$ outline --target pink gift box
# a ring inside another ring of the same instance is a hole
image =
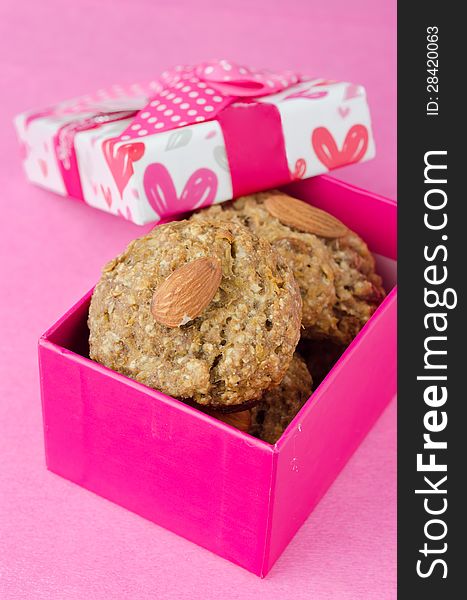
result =
[[[375,254],[388,291],[387,297],[274,446],[254,438],[187,405],[104,367],[88,359],[88,331],[86,322],[91,291],[75,305],[38,341],[47,467],[52,471],[196,543],[262,577],[266,575],[291,539],[331,484],[396,391],[396,290],[394,286],[396,250],[396,206],[394,202],[325,176],[293,184],[288,192],[335,215],[363,237]]]
[[[162,74],[159,80],[128,86],[116,86],[40,110],[24,112],[16,117],[15,124],[21,147],[25,175],[31,182],[64,196],[74,197],[94,207],[140,224],[157,222],[181,213],[250,193],[326,173],[335,168],[371,159],[375,154],[370,112],[364,87],[348,82],[331,81],[289,72],[256,71],[221,60],[190,67],[180,67]]]

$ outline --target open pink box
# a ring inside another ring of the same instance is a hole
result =
[[[290,185],[290,193],[332,213],[361,235],[378,258],[379,268],[385,279],[388,296],[274,446],[254,438],[176,400],[114,372],[90,360],[87,353],[88,331],[86,321],[91,291],[70,309],[39,341],[39,354],[47,466],[52,471],[204,547],[260,576],[265,576],[396,392],[396,290],[394,286],[396,249],[396,203],[327,177],[319,177]]]

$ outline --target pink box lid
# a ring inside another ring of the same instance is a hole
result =
[[[253,69],[220,59],[193,66],[181,66],[162,74],[158,80],[127,86],[115,86],[41,110],[24,112],[16,117],[15,123],[21,146],[26,176],[30,181],[64,196],[74,197],[92,206],[140,224],[160,221],[181,213],[250,193],[318,175],[344,165],[368,160],[375,154],[370,115],[364,88],[360,85],[305,76],[289,71],[277,72]]]

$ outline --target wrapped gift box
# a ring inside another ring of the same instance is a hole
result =
[[[369,112],[364,87],[355,84],[305,77],[289,72],[276,73],[240,67],[225,61],[214,61],[193,67],[179,67],[163,74],[158,81],[124,87],[118,86],[38,111],[29,111],[18,116],[15,121],[27,176],[30,181],[62,195],[74,197],[94,207],[121,216],[138,224],[160,221],[179,213],[320,174],[341,166],[370,159],[375,153]]]
[[[396,290],[394,286],[396,249],[396,203],[327,177],[319,177],[290,185],[290,193],[335,215],[363,237],[376,256],[389,294],[274,446],[259,440],[178,401],[89,360],[87,316],[91,292],[87,294],[44,334],[39,343],[39,351],[47,465],[50,470],[172,531],[261,576],[266,575],[298,529],[338,474],[396,391]],[[205,124],[193,129],[193,136],[213,126]],[[165,136],[165,145],[173,133]]]

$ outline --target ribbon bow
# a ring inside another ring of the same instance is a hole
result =
[[[270,187],[287,180],[288,170],[279,114],[273,106],[255,102],[255,98],[277,93],[301,81],[309,80],[291,71],[277,72],[248,68],[223,59],[210,61],[194,66],[179,66],[162,74],[159,80],[124,87],[118,86],[67,102],[28,117],[27,125],[34,120],[46,116],[60,116],[69,119],[55,134],[54,145],[58,164],[68,195],[84,200],[74,143],[76,134],[109,122],[132,118],[127,128],[118,136],[104,142],[103,151],[121,193],[133,171],[129,153],[134,149],[134,140],[175,128],[217,119],[222,129],[231,173],[233,190],[238,195],[261,185]],[[224,110],[239,101],[257,111],[252,114],[248,111]],[[261,169],[251,170],[262,154],[270,157],[265,167],[262,163]],[[248,135],[254,127],[259,130],[253,144]],[[140,154],[140,143],[135,154]],[[242,152],[237,152],[236,147],[242,147]]]
[[[119,137],[120,142],[189,125],[215,119],[222,110],[239,99],[249,102],[254,98],[277,93],[301,81],[300,75],[290,71],[274,72],[266,70],[257,70],[235,64],[223,59],[203,63],[196,66],[179,66],[163,73],[157,85],[157,90],[145,107],[136,114],[131,124]]]

